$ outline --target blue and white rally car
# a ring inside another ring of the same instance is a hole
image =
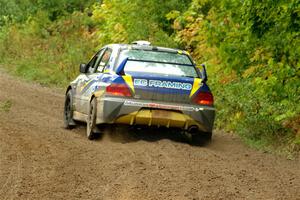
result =
[[[106,124],[124,124],[134,126],[149,126],[173,128],[178,128],[191,135],[192,140],[196,141],[200,139],[211,140],[212,132],[215,116],[215,109],[213,105],[213,96],[207,84],[207,78],[205,66],[197,67],[187,52],[175,49],[152,46],[149,42],[143,41],[138,41],[131,44],[111,44],[104,47],[98,52],[94,56],[87,64],[80,64],[80,74],[68,87],[66,93],[64,112],[64,124],[67,129],[74,127],[77,121],[87,122],[87,137],[93,140],[99,129],[96,127]]]

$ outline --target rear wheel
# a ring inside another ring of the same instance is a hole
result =
[[[73,119],[73,101],[72,94],[71,90],[69,90],[66,95],[65,99],[64,110],[64,128],[67,129],[71,129],[75,127],[76,125],[76,124]]]
[[[96,98],[93,98],[91,102],[90,103],[88,115],[87,120],[87,130],[86,128],[87,138],[90,140],[92,140],[96,138],[96,132],[95,130],[97,129],[96,124],[96,115],[97,111]]]

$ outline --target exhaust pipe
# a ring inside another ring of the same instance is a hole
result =
[[[189,133],[192,135],[193,135],[197,134],[199,130],[197,126],[195,125],[191,126],[190,126],[187,131]]]

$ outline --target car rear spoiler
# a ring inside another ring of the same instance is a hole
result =
[[[203,82],[206,82],[208,80],[207,75],[206,68],[205,64],[201,64],[201,69],[198,67],[196,67],[196,71],[197,70],[199,75],[200,75]],[[117,68],[116,70],[116,74],[119,75],[125,75],[124,69],[126,64],[130,59],[128,57],[124,59]]]
[[[129,58],[128,57],[124,59],[117,68],[116,70],[116,74],[119,75],[125,75],[124,69],[127,62]]]
[[[208,78],[207,77],[207,73],[205,64],[201,64],[202,68],[201,69],[197,68],[198,69],[201,76],[201,78],[203,82],[207,82]]]
[[[187,65],[189,64],[186,64],[174,63],[154,61],[144,60],[139,60],[135,59],[125,58],[117,68],[116,70],[116,74],[120,75],[124,75],[125,74],[124,69],[126,64],[129,60],[132,61],[150,62],[159,63],[164,63],[178,65]],[[203,77],[202,73],[203,72],[199,72],[202,77]],[[205,72],[203,74],[206,74],[206,69]],[[190,66],[195,66],[193,65],[189,65]],[[205,69],[205,65],[203,68]]]

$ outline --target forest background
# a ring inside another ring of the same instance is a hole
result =
[[[50,86],[66,87],[68,82],[78,75],[79,64],[86,61],[102,46],[109,43],[129,43],[136,40],[148,40],[154,45],[178,48],[188,50],[192,55],[198,64],[205,63],[208,69],[209,83],[214,93],[217,112],[216,128],[239,134],[247,144],[256,148],[279,153],[290,153],[299,152],[300,148],[300,18],[300,0],[170,0],[166,1],[152,0],[105,0],[99,1],[85,0],[0,0],[0,65],[12,74]]]

